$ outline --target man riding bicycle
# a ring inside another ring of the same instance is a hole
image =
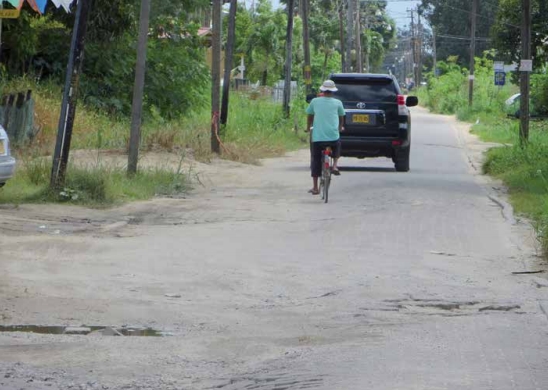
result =
[[[311,175],[313,179],[313,188],[308,192],[314,195],[319,195],[318,178],[321,174],[322,166],[322,152],[326,147],[331,147],[332,151],[332,156],[334,160],[332,173],[335,175],[340,175],[337,164],[340,156],[340,132],[344,130],[344,123],[345,111],[341,101],[333,97],[333,93],[338,90],[332,80],[326,80],[320,88],[324,96],[313,98],[306,110],[307,116],[307,132],[311,131],[311,127],[313,127],[312,134]]]

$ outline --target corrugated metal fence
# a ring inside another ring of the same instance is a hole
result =
[[[3,95],[0,101],[0,123],[6,131],[9,137],[11,142],[15,144],[23,142],[34,135],[34,102],[31,90],[28,91]]]
[[[285,81],[283,80],[279,80],[274,86],[272,89],[272,99],[276,102],[282,102],[283,100],[284,89]],[[291,81],[290,92],[290,100],[294,98],[296,96],[297,92],[297,82],[295,81]]]

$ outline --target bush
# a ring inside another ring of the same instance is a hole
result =
[[[427,75],[428,87],[419,91],[419,99],[434,112],[446,114],[457,114],[460,120],[475,120],[478,114],[501,114],[504,110],[504,102],[511,94],[515,87],[508,85],[502,88],[494,85],[494,78],[493,63],[488,53],[483,57],[476,59],[473,105],[469,108],[468,70],[450,62],[440,62],[441,76],[436,78],[432,73]]]
[[[147,64],[143,105],[145,114],[149,116],[153,110],[166,119],[176,118],[187,113],[192,109],[198,109],[206,104],[209,94],[209,86],[208,69],[205,64],[205,50],[199,46],[199,42],[191,37],[187,39],[149,39],[147,50]],[[81,84],[81,94],[85,103],[96,109],[109,113],[129,116],[131,111],[136,55],[133,35],[127,34],[113,41],[97,42],[87,45],[84,66],[84,73]]]
[[[548,74],[533,74],[531,77],[531,98],[532,104],[534,101],[534,106],[536,113],[543,115],[548,114]]]

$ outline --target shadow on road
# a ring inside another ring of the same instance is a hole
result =
[[[391,167],[373,167],[351,166],[339,166],[339,170],[342,172],[396,172],[395,168]]]
[[[301,165],[297,166],[290,166],[285,168],[285,170],[290,171],[310,171],[310,167],[306,165]]]
[[[340,172],[396,172],[394,167],[374,167],[352,166],[339,166]],[[301,165],[303,166],[294,166],[286,167],[285,170],[290,171],[310,171],[310,168],[307,166]]]

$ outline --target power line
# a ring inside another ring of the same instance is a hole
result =
[[[469,37],[462,36],[458,36],[443,34],[437,34],[438,37],[448,38],[451,39],[464,40],[471,41],[471,38]],[[491,41],[491,38],[485,37],[476,37],[475,40],[478,41]]]
[[[459,11],[472,15],[472,12],[461,8],[452,6],[447,4],[444,4],[443,6]],[[486,16],[483,15],[479,13],[476,13],[475,16],[484,19],[488,20],[491,22],[496,22],[496,19]],[[509,23],[508,23],[503,22],[504,25],[516,28],[521,28],[520,26]]]

